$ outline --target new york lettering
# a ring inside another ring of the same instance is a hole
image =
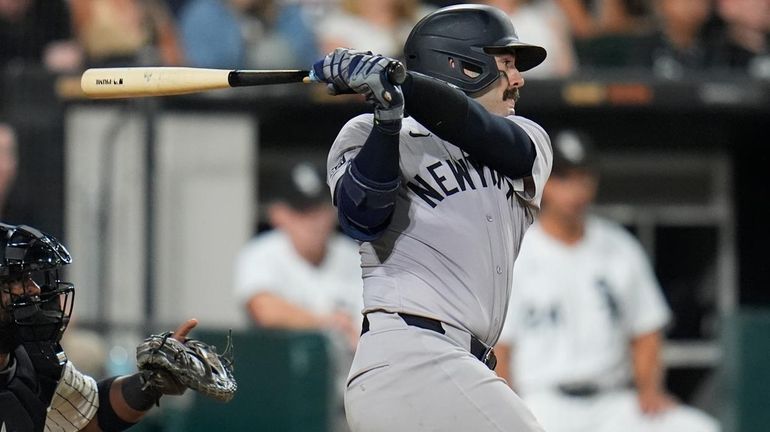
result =
[[[445,198],[460,192],[475,190],[479,187],[485,188],[492,187],[502,190],[504,183],[507,187],[506,197],[509,201],[513,196],[514,190],[512,182],[501,174],[470,158],[465,159],[437,161],[425,167],[421,172],[427,173],[426,178],[418,174],[406,184],[408,189],[429,205],[434,208]],[[470,173],[475,172],[475,176]]]

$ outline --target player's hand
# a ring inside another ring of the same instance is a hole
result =
[[[186,321],[178,326],[174,332],[172,337],[180,342],[184,343],[187,339],[187,336],[193,328],[197,326],[198,322],[196,318],[191,318]]]
[[[327,83],[328,92],[333,95],[354,92],[349,85],[348,80],[351,74],[351,70],[350,66],[353,59],[357,59],[356,62],[360,60],[359,56],[372,54],[368,51],[358,51],[345,48],[337,48],[315,63],[312,68],[313,77],[319,81]]]
[[[356,348],[360,335],[360,329],[355,324],[352,317],[347,313],[339,311],[334,312],[325,316],[323,320],[324,327],[343,335],[352,349]]]
[[[638,391],[638,402],[643,413],[649,415],[654,415],[659,414],[672,408],[677,404],[676,400],[670,395],[664,392],[657,390],[651,390],[647,391]]]
[[[349,67],[351,72],[348,83],[352,90],[365,96],[368,102],[373,103],[375,110],[375,123],[380,129],[387,128],[386,132],[393,134],[399,132],[404,110],[404,98],[400,86],[392,84],[388,76],[388,66],[395,60],[379,55],[359,55],[352,59]]]

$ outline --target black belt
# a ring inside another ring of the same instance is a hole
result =
[[[471,334],[470,353],[486,365],[489,369],[494,370],[497,364],[497,360],[494,351],[492,347],[488,347],[477,338]],[[404,321],[408,325],[426,329],[442,334],[446,333],[441,321],[425,317],[402,313],[397,313]],[[363,319],[362,328],[362,335],[369,331],[369,321],[366,314]]]
[[[601,390],[599,386],[595,384],[589,383],[584,383],[582,384],[559,384],[557,387],[559,391],[563,394],[567,396],[576,397],[592,397],[598,394]]]
[[[634,388],[634,383],[631,381],[627,382],[627,383],[611,387],[601,386],[599,384],[591,382],[567,383],[557,385],[557,389],[563,394],[567,396],[585,398],[592,397],[609,390],[625,388]]]

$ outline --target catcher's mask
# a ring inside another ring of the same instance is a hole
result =
[[[71,315],[74,297],[74,287],[71,283],[60,281],[60,271],[63,266],[71,263],[71,258],[67,250],[58,240],[31,227],[23,225],[15,226],[0,223],[0,309],[0,323],[2,330],[3,343],[14,345],[31,342],[47,342],[58,343],[67,327]]]
[[[418,22],[412,30],[404,46],[404,53],[408,69],[445,81],[456,86],[470,95],[480,92],[497,80],[500,75],[494,55],[509,53],[515,53],[517,69],[522,72],[539,65],[546,57],[546,50],[542,47],[521,42],[518,37],[509,17],[502,11],[491,6],[471,4],[464,4],[442,8],[428,15]]]

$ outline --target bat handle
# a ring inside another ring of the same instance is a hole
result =
[[[402,85],[406,78],[406,68],[400,61],[394,60],[387,65],[386,70],[386,75],[389,82],[394,85]]]
[[[394,85],[401,85],[405,81],[406,75],[406,69],[401,62],[396,60],[392,60],[386,67],[385,70],[386,75],[389,82]],[[311,82],[320,82],[313,69],[311,69],[308,74],[308,80]]]

